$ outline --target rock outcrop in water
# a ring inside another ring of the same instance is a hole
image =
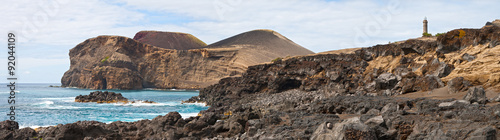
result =
[[[198,97],[194,97],[189,101],[203,101],[212,106],[208,110],[200,112],[200,116],[183,119],[176,111],[163,116],[159,116],[152,120],[143,120],[135,122],[114,122],[110,124],[88,121],[80,122],[39,129],[35,134],[25,133],[29,135],[46,138],[87,139],[220,139],[233,139],[500,139],[500,104],[490,99],[489,93],[493,92],[493,97],[498,97],[498,58],[500,45],[494,42],[499,39],[500,28],[494,25],[489,25],[479,29],[461,29],[451,31],[437,38],[429,38],[413,39],[396,43],[352,50],[341,53],[330,52],[321,54],[288,58],[271,63],[252,66],[239,77],[223,78],[219,83],[203,89]],[[462,55],[466,53],[476,58],[466,60]],[[450,94],[447,89],[454,89]],[[449,87],[450,82],[455,83]]]
[[[124,103],[128,102],[128,99],[124,97],[123,97],[121,93],[110,92],[106,91],[102,92],[103,91],[94,91],[96,92],[92,92],[88,95],[80,95],[76,97],[75,98],[75,102],[87,102],[106,103],[111,103],[124,102]]]
[[[148,44],[162,48],[169,49],[181,50],[198,49],[202,48],[208,45],[204,43],[204,42],[194,36],[190,34],[182,33],[171,32],[149,31],[141,31],[137,33],[136,34],[133,39],[138,41],[142,43]]]
[[[79,44],[70,51],[71,68],[64,74],[61,80],[62,86],[66,86],[93,89],[131,89],[154,88],[166,89],[170,88],[193,89],[202,88],[215,83],[220,79],[226,77],[237,76],[244,72],[248,66],[271,61],[276,58],[290,56],[311,54],[312,52],[292,42],[276,32],[268,30],[255,30],[235,36],[201,49],[184,50],[190,48],[184,46],[178,47],[174,47],[182,50],[166,49],[143,43],[144,42],[153,44],[165,41],[172,42],[170,46],[181,45],[196,43],[196,39],[159,40],[159,42],[154,40],[171,37],[168,33],[140,32],[136,37],[139,41],[124,37],[116,36],[101,36],[89,39]],[[258,39],[261,41],[254,44],[248,43],[255,41],[251,39]],[[155,35],[162,35],[162,38],[154,38]],[[191,41],[191,43],[187,42],[181,43],[183,41]]]

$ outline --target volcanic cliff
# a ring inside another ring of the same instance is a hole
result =
[[[217,43],[198,49],[190,49],[199,47],[205,44],[193,36],[187,34],[144,31],[137,33],[135,37],[136,40],[125,37],[117,36],[101,36],[89,39],[79,44],[70,51],[71,68],[64,74],[61,80],[62,86],[66,86],[93,89],[126,89],[159,88],[164,89],[168,88],[199,89],[215,83],[220,79],[226,77],[239,75],[245,71],[248,66],[271,61],[275,58],[300,55],[312,54],[312,52],[294,43],[278,33],[270,30],[255,30],[235,36]],[[253,44],[255,38],[258,38],[261,42],[257,44]]]

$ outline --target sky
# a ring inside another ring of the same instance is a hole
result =
[[[132,38],[138,32],[144,30],[153,30],[190,33],[208,44],[248,31],[259,29],[273,29],[300,45],[315,52],[320,52],[348,48],[365,47],[420,37],[422,33],[422,21],[426,16],[429,22],[429,33],[441,33],[460,28],[481,28],[488,21],[500,19],[498,8],[500,1],[494,0],[479,0],[475,1],[465,0],[422,0],[418,1],[402,0],[286,0],[254,0],[250,1],[238,0],[99,0],[72,1],[65,0],[2,0],[0,16],[3,22],[0,27],[0,34],[6,34],[14,31],[17,35],[17,52],[18,66],[17,71],[20,83],[60,83],[61,76],[69,69],[70,63],[68,54],[70,49],[87,39],[103,35],[118,35]],[[4,66],[0,66],[0,77],[6,77],[7,61],[7,47],[0,54]],[[0,42],[7,45],[6,37]]]

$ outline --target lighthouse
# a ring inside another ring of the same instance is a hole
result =
[[[426,34],[428,33],[428,22],[426,16],[423,21],[423,33]]]

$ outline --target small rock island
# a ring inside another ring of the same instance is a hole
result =
[[[75,102],[87,102],[106,103],[115,103],[120,102],[127,103],[129,102],[127,98],[123,97],[121,93],[110,92],[106,91],[95,91],[93,92],[92,92],[88,95],[80,95],[75,98]]]
[[[95,91],[93,92],[92,92],[88,95],[80,95],[76,97],[75,98],[75,102],[80,102],[84,103],[88,102],[105,103],[116,103],[120,102],[125,104],[128,103],[157,103],[153,101],[143,100],[129,101],[127,98],[123,97],[121,93],[118,93],[106,91]]]

